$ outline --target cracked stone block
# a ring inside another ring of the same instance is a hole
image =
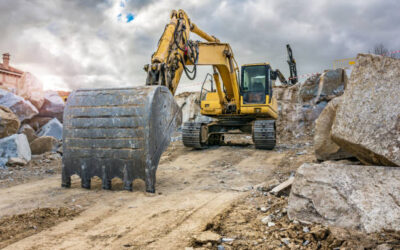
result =
[[[38,133],[39,136],[51,136],[57,139],[58,140],[62,140],[63,125],[60,122],[57,118],[54,118],[51,120],[42,127]]]
[[[30,119],[39,113],[37,109],[31,102],[26,100],[23,98],[5,90],[1,89],[0,90],[0,105],[4,106],[8,108],[15,114],[16,114],[21,122],[27,119]]]
[[[321,164],[304,163],[297,171],[295,179],[291,189],[288,206],[288,215],[291,220],[296,220],[308,223],[320,223],[327,226],[333,226],[359,230],[368,233],[386,230],[400,230],[400,168],[392,167],[355,165],[348,165],[331,162],[325,162]]]
[[[332,140],[342,148],[356,157],[365,164],[372,165],[400,166],[400,59],[367,54],[359,54],[352,72],[348,86],[343,96],[343,100],[337,110],[331,133]]]

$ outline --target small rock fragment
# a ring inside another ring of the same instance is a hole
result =
[[[16,157],[13,157],[9,158],[9,159],[7,163],[8,166],[23,166],[27,164],[27,161],[24,159]]]
[[[221,237],[220,235],[211,231],[204,231],[199,234],[194,236],[193,239],[196,243],[204,244],[209,243],[216,243],[220,241]]]
[[[268,224],[268,228],[269,227],[275,226],[275,223],[273,222],[268,222],[267,226]]]
[[[286,245],[289,245],[290,243],[290,239],[288,238],[282,238],[281,241],[282,242]]]
[[[225,237],[221,239],[221,242],[225,243],[228,242],[232,242],[235,240],[232,238],[225,238]]]
[[[269,215],[267,216],[262,218],[261,221],[263,224],[269,224],[267,223],[272,221],[272,217]]]

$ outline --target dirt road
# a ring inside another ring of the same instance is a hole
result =
[[[144,189],[144,182],[134,181],[134,192],[121,191],[122,183],[118,180],[113,180],[113,191],[101,190],[101,181],[92,181],[92,190],[81,189],[79,178],[73,179],[72,189],[61,189],[59,175],[7,188],[0,189],[0,217],[5,218],[10,215],[30,213],[34,208],[65,208],[71,211],[77,211],[75,215],[50,223],[48,227],[42,225],[41,227],[28,220],[27,224],[33,223],[29,229],[32,235],[27,237],[26,232],[15,233],[12,238],[2,242],[5,249],[122,249],[182,249],[190,244],[191,237],[205,229],[208,223],[242,197],[257,184],[262,183],[275,174],[278,166],[284,162],[288,152],[284,150],[267,151],[255,150],[253,146],[233,146],[217,147],[199,151],[184,148],[180,142],[174,142],[163,155],[157,173],[157,192],[153,195],[145,194]],[[24,216],[29,219],[36,216]]]

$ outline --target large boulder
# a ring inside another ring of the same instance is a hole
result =
[[[368,233],[386,230],[400,230],[400,168],[376,166],[350,165],[339,164],[331,162],[325,162],[321,164],[304,163],[297,171],[294,183],[292,185],[288,206],[288,214],[290,219],[310,223],[320,223],[329,226],[341,227],[363,231]]]
[[[34,129],[28,124],[23,124],[25,125],[22,125],[19,131],[20,134],[25,134],[27,137],[29,143],[30,143],[37,138],[39,137],[36,134]]]
[[[343,103],[337,108],[336,117],[332,129],[332,138],[335,143],[358,158],[363,164],[379,165],[400,166],[400,61],[399,59],[367,54],[359,54],[352,72],[349,84],[343,96]]]
[[[44,102],[42,106],[39,111],[39,115],[43,117],[51,117],[56,118],[60,121],[62,121],[65,104],[64,100],[60,97],[58,93],[54,91],[46,91],[44,95]]]
[[[177,104],[178,104],[182,111],[182,124],[189,121],[193,121],[197,118],[196,117],[200,115],[200,93],[198,92],[184,92],[174,97],[175,100]]]
[[[300,102],[299,95],[299,84],[295,84],[297,85],[289,86],[283,85],[279,86],[275,86],[273,89],[273,96],[278,100],[283,102],[298,103]]]
[[[51,120],[41,128],[38,132],[38,136],[51,136],[59,140],[62,140],[63,125],[59,122],[57,118],[54,118]]]
[[[0,106],[0,138],[3,138],[11,135],[17,133],[18,130],[20,126],[20,122],[18,118],[9,108],[2,106]]]
[[[0,139],[0,168],[4,168],[9,159],[14,157],[15,158],[19,158],[24,160],[28,162],[29,161],[31,160],[31,152],[28,141],[25,135],[23,134],[16,134]]]
[[[58,148],[60,143],[59,142],[57,139],[51,136],[43,136],[34,140],[30,143],[30,147],[32,152],[32,154],[42,154],[48,152],[56,152]]]
[[[346,87],[347,83],[347,76],[345,70],[340,68],[335,70],[327,70],[321,74],[317,74],[307,79],[301,86],[299,92],[301,98],[303,102],[312,101],[317,102],[321,100],[329,100],[337,96],[341,95]]]
[[[277,139],[279,143],[292,143],[293,139],[298,142],[301,140],[307,140],[314,136],[314,126],[316,120],[329,101],[338,96],[342,95],[347,83],[347,75],[343,69],[327,70],[322,74],[317,74],[310,77],[304,82],[291,86],[274,86],[273,93],[278,102],[278,109],[277,132],[278,136]]]
[[[341,103],[342,97],[337,97],[330,101],[326,107],[323,110],[320,115],[315,122],[314,146],[316,158],[319,160],[335,160],[349,158],[353,156],[341,148],[335,143],[331,139],[331,130],[336,114],[336,110],[340,103]]]
[[[182,124],[189,121],[198,122],[209,122],[213,120],[211,117],[206,117],[208,116],[201,115],[200,102],[201,102],[200,97],[200,92],[184,92],[175,96],[174,98],[179,107],[181,108],[182,112]]]
[[[278,119],[276,123],[277,129],[278,141],[281,143],[287,141],[298,140],[302,138],[308,138],[313,136],[314,132],[314,127],[315,121],[318,117],[327,104],[328,103],[324,101],[317,104],[306,104],[286,102],[281,102],[277,101],[279,102],[278,109]]]
[[[18,81],[17,85],[16,94],[28,100],[38,109],[40,109],[44,102],[44,97],[43,86],[41,82],[32,74],[26,71]]]
[[[0,90],[0,105],[4,106],[8,108],[17,115],[19,119],[21,122],[27,119],[31,118],[39,113],[36,107],[30,102],[21,97],[14,94],[8,91],[1,89]]]

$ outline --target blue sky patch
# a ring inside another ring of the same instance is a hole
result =
[[[134,20],[135,16],[131,13],[127,13],[129,14],[126,14],[126,22],[128,23]]]

